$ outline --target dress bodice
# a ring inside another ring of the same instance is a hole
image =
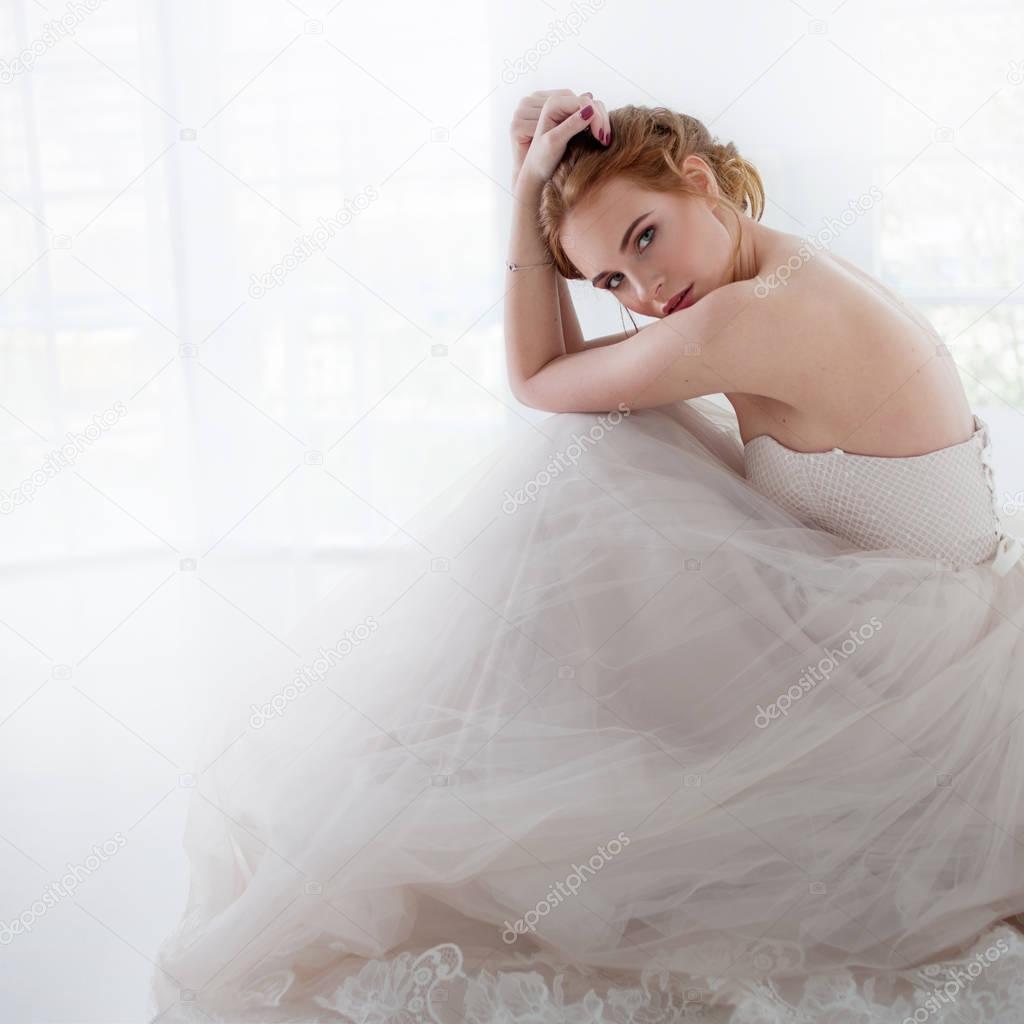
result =
[[[862,455],[835,448],[824,453],[795,452],[767,434],[752,438],[743,448],[747,478],[755,488],[805,522],[842,537],[866,551],[894,547],[914,556],[940,560],[956,570],[988,561],[1001,576],[1022,558],[1024,547],[1021,540],[1006,533],[1001,522],[994,481],[988,425],[974,413],[975,433],[963,442],[922,455],[893,457]]]

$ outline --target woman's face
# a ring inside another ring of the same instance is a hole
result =
[[[692,156],[685,159],[683,169],[688,181],[708,194],[709,200],[683,194],[650,191],[620,177],[611,180],[566,215],[560,239],[570,260],[595,287],[609,290],[622,304],[635,313],[654,318],[663,318],[672,299],[693,285],[686,299],[688,305],[731,280],[734,242],[720,217],[721,205],[713,202],[718,194],[712,171],[700,157]]]

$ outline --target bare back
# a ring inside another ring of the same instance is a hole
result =
[[[796,451],[825,451],[838,447],[849,452],[882,456],[919,455],[965,441],[974,432],[971,411],[953,360],[932,325],[885,286],[845,260],[826,251],[810,249],[815,254],[790,274],[785,284],[777,284],[787,315],[781,322],[786,326],[766,325],[766,331],[787,330],[786,345],[779,345],[781,376],[787,381],[786,400],[736,392],[724,394],[735,409],[743,442],[766,433]],[[811,248],[804,238],[776,231],[767,231],[768,244],[758,257],[758,273],[765,282],[800,251]],[[763,343],[771,346],[770,332]]]

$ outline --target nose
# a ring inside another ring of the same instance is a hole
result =
[[[660,308],[667,297],[663,293],[663,279],[659,276],[652,276],[638,283],[639,296],[643,302]]]

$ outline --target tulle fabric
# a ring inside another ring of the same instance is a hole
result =
[[[867,1007],[868,991],[901,980],[911,1014],[929,992],[907,980],[1002,938],[1008,949],[971,989],[1002,985],[988,1002],[1012,995],[1007,965],[1024,961],[1018,933],[999,921],[1024,910],[1024,561],[1002,577],[983,564],[959,570],[893,549],[865,551],[795,518],[749,485],[734,417],[704,398],[648,411],[551,416],[526,438],[500,448],[404,526],[403,543],[390,563],[359,568],[288,641],[294,653],[242,663],[214,705],[184,838],[193,876],[182,924],[160,950],[152,997],[161,1020],[681,1021],[698,1005],[706,1020],[771,1021],[765,1006],[843,992]],[[438,971],[458,972],[472,983],[439,1005],[410,982],[392,1018],[368,995]]]

